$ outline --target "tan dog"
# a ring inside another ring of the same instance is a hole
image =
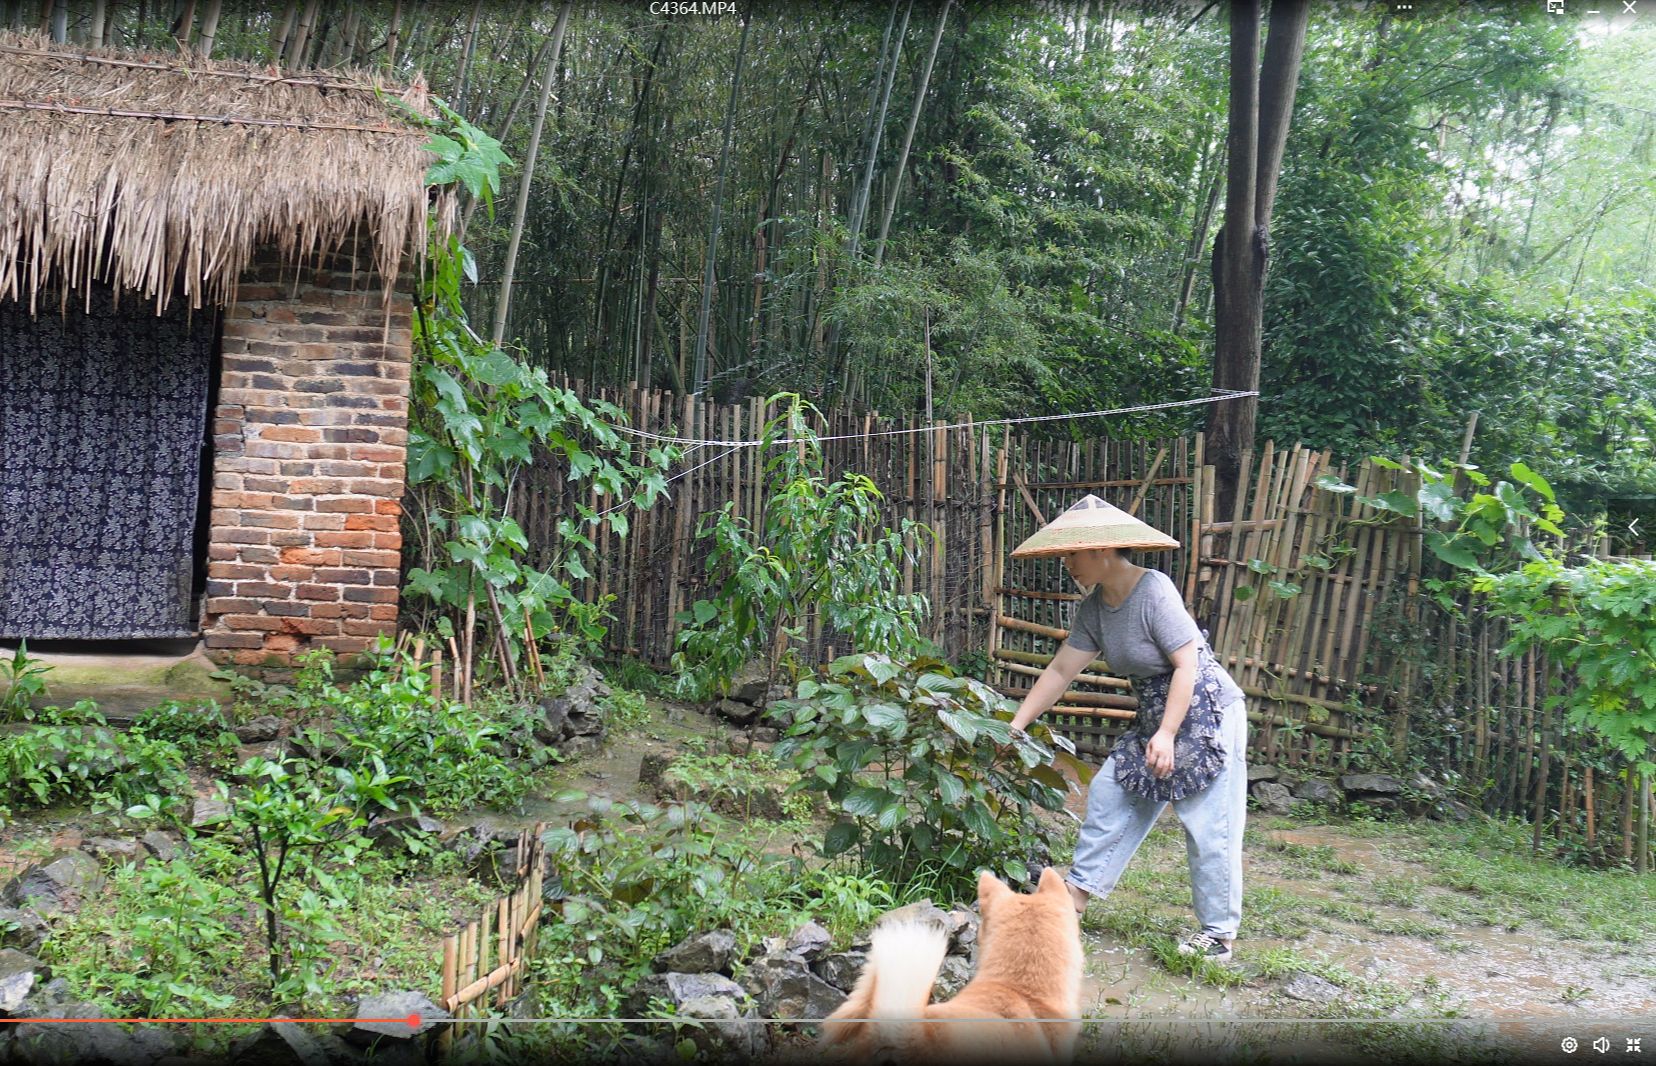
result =
[[[1027,895],[1014,892],[990,873],[981,874],[978,887],[980,916],[978,973],[955,997],[945,1003],[930,1003],[931,990],[947,950],[947,933],[934,922],[914,919],[887,921],[874,930],[865,968],[846,1002],[825,1021],[819,1047],[856,1062],[1028,1062],[1069,1063],[1080,1029],[1080,994],[1083,960],[1078,918],[1062,877],[1049,867],[1043,871],[1037,891]]]

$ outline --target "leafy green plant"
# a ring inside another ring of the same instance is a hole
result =
[[[624,411],[602,400],[584,404],[573,391],[550,384],[546,371],[478,337],[467,322],[462,285],[476,281],[476,263],[456,237],[432,240],[416,301],[408,478],[413,504],[408,510],[417,565],[408,572],[407,590],[433,605],[431,622],[444,638],[459,634],[466,647],[460,669],[470,668],[474,622],[481,614],[488,622],[482,648],[494,648],[501,676],[510,681],[525,654],[525,618],[537,639],[556,630],[593,644],[603,636],[604,604],[583,602],[568,584],[589,576],[582,557],[597,548],[588,531],[605,527],[625,535],[630,507],[649,507],[665,488],[664,470],[675,454],[667,448],[634,449],[615,428],[626,421]],[[529,466],[555,462],[570,483],[584,483],[613,504],[600,511],[577,498],[574,515],[561,519],[546,565],[529,566],[526,535],[508,510],[513,491]],[[459,181],[487,203],[498,188],[500,165],[507,161],[497,141],[444,106],[442,122],[425,122],[434,132],[426,147],[439,157],[425,176],[428,186]]]
[[[1474,587],[1486,597],[1491,611],[1511,621],[1507,655],[1543,648],[1554,663],[1572,672],[1574,684],[1559,687],[1547,697],[1551,706],[1563,705],[1570,725],[1589,727],[1612,743],[1645,776],[1656,772],[1653,753],[1656,742],[1656,565],[1648,561],[1593,560],[1573,568],[1552,556],[1528,563],[1515,572],[1479,576]]]
[[[42,807],[64,802],[87,802],[97,809],[118,810],[146,793],[168,797],[161,805],[179,804],[170,794],[187,790],[188,780],[184,772],[188,752],[170,739],[150,737],[138,729],[125,733],[110,729],[93,701],[81,701],[68,708],[43,707],[26,730],[0,735],[0,816],[20,807]]]
[[[1041,847],[1044,835],[1035,810],[1062,811],[1068,784],[1053,762],[1061,758],[1086,782],[1092,770],[1075,758],[1073,745],[1041,722],[1014,738],[1009,723],[1013,711],[1007,700],[981,682],[957,676],[947,664],[927,657],[901,662],[884,655],[859,654],[836,659],[824,680],[807,679],[799,683],[797,700],[787,704],[792,722],[773,754],[802,774],[796,788],[822,791],[840,817],[827,831],[820,850],[829,857],[856,850],[861,867],[903,887],[926,863],[941,861],[946,872],[940,891],[969,897],[977,868],[988,867],[1019,883],[1030,876],[1025,860]]]
[[[22,721],[33,717],[33,702],[46,695],[45,677],[50,668],[27,654],[27,641],[22,641],[9,660],[0,657],[0,680],[5,682],[5,691],[0,694],[0,724]]]
[[[797,916],[793,908],[802,871],[798,858],[772,855],[732,831],[729,823],[701,804],[655,805],[590,797],[586,816],[543,834],[557,879],[547,890],[560,920],[545,925],[535,969],[544,992],[541,1007],[555,1014],[614,1016],[630,986],[650,971],[651,957],[691,933],[727,926],[736,936],[738,954],[745,954],[761,937],[786,931]]]
[[[765,422],[761,444],[770,491],[757,527],[735,512],[734,502],[704,518],[698,536],[711,542],[706,569],[713,593],[677,616],[681,627],[673,660],[682,696],[699,697],[725,689],[744,664],[757,657],[765,659],[769,679],[785,668],[796,678],[800,670],[794,647],[812,610],[858,647],[895,655],[916,654],[924,644],[918,627],[929,608],[925,596],[901,593],[901,562],[928,528],[905,519],[895,530],[883,525],[880,492],[869,477],[851,472],[831,483],[824,475],[825,460],[821,445],[806,416],[816,410],[795,394],[778,394],[767,402],[784,405],[781,413]]]

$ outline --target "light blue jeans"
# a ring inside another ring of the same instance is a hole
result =
[[[1221,939],[1235,938],[1241,918],[1242,888],[1242,848],[1247,796],[1247,721],[1245,701],[1235,701],[1222,709],[1221,738],[1226,751],[1226,763],[1219,776],[1202,791],[1172,803],[1185,831],[1194,910],[1203,931]],[[1089,788],[1086,814],[1067,881],[1101,900],[1114,888],[1126,867],[1168,803],[1147,799],[1126,791],[1115,782],[1113,755],[1096,773]]]

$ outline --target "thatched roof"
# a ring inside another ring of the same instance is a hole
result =
[[[226,301],[258,247],[274,243],[286,263],[298,264],[357,239],[389,286],[406,251],[422,249],[428,197],[422,178],[432,157],[421,148],[428,137],[376,94],[376,89],[429,114],[424,84],[396,86],[358,72],[290,72],[198,57],[68,48],[31,34],[0,33],[0,298],[36,297],[46,283],[81,288],[93,277],[144,294],[162,307],[179,292],[194,306]],[[452,213],[452,198],[444,195],[437,206],[444,224]]]

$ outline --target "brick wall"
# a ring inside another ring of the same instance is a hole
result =
[[[267,257],[250,270],[224,315],[220,388],[214,413],[211,508],[203,634],[210,656],[223,663],[284,665],[296,653],[320,644],[344,655],[364,649],[377,634],[394,632],[397,617],[400,550],[399,518],[405,477],[411,305],[405,292],[394,296],[388,325],[379,277],[338,262],[294,276]]]

